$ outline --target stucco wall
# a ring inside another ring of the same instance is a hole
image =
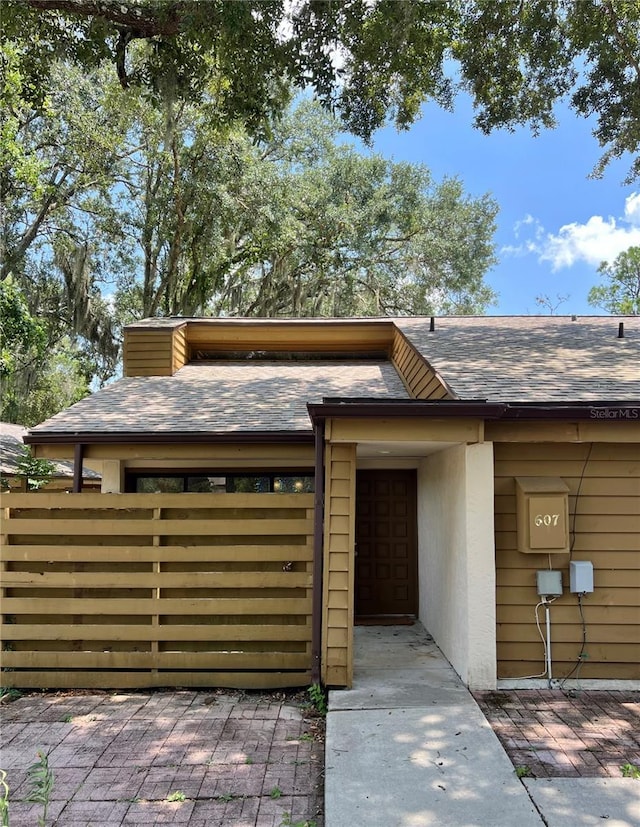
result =
[[[458,445],[429,456],[420,463],[418,477],[419,568],[420,618],[460,676],[471,688],[494,688],[496,679],[495,616],[495,567],[493,501],[493,452],[491,443]]]

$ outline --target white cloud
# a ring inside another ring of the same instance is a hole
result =
[[[570,267],[579,260],[597,266],[603,261],[612,261],[621,252],[632,246],[640,245],[640,226],[619,226],[614,218],[604,219],[600,216],[593,216],[584,224],[574,223],[561,227],[557,235],[548,234],[540,254],[540,261],[551,261],[553,271],[566,267]]]
[[[625,201],[625,219],[630,223],[636,225],[640,225],[640,193],[632,193]]]
[[[575,222],[561,226],[557,233],[547,233],[539,222],[529,215],[514,225],[514,235],[519,240],[524,228],[529,230],[529,238],[523,240],[517,245],[502,248],[502,252],[508,255],[520,256],[530,254],[537,254],[539,261],[550,261],[553,271],[573,266],[576,262],[584,262],[596,267],[603,261],[613,261],[617,255],[632,246],[640,246],[640,193],[633,193],[626,198],[623,217],[618,218],[593,215],[583,224]]]
[[[528,213],[524,218],[516,222],[513,229],[515,238],[521,242],[515,245],[510,245],[502,247],[500,252],[506,255],[517,257],[522,257],[534,253],[540,253],[540,245],[543,239],[545,230],[539,221]]]

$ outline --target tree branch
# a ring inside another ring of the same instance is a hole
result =
[[[630,48],[628,42],[621,33],[619,25],[620,21],[613,6],[613,4],[610,0],[606,0],[603,5],[604,12],[609,19],[612,26],[616,42],[622,54],[627,58],[628,64],[634,71],[637,79],[640,79],[640,64]]]
[[[198,4],[191,1],[184,2],[178,1],[160,5],[162,12],[159,16],[152,8],[142,7],[125,2],[110,0],[27,0],[28,5],[36,10],[64,12],[84,18],[98,17],[129,30],[138,37],[175,36],[180,32],[180,26],[183,15],[193,6]]]

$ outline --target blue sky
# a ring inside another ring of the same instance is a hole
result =
[[[555,305],[560,297],[569,296],[555,311],[560,314],[604,314],[587,303],[588,289],[602,281],[597,269],[601,260],[612,261],[618,253],[640,243],[640,185],[622,185],[631,163],[629,157],[609,165],[602,180],[591,180],[588,176],[602,153],[587,121],[577,118],[568,107],[557,107],[558,127],[534,137],[527,127],[510,133],[503,129],[486,136],[472,127],[473,113],[469,98],[459,96],[453,115],[431,104],[424,108],[422,118],[403,134],[390,127],[375,134],[373,149],[385,157],[427,164],[438,181],[444,176],[459,176],[470,195],[492,194],[500,206],[495,239],[499,262],[486,279],[499,295],[497,305],[487,311],[491,314],[537,314],[550,312],[536,303],[536,296],[547,295]]]

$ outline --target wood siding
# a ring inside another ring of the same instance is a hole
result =
[[[181,327],[174,329],[172,335],[172,355],[173,359],[172,370],[174,373],[189,362],[190,354],[189,347],[186,336],[186,325]]]
[[[123,355],[123,373],[124,377],[141,376],[171,376],[175,371],[176,358],[174,354],[174,329],[151,329],[125,329]]]
[[[222,320],[188,322],[186,338],[193,350],[214,351],[246,351],[263,350],[268,351],[331,352],[348,354],[354,351],[363,352],[389,352],[393,341],[395,325],[388,321],[325,321],[321,323],[308,321],[267,321],[235,320],[227,322]]]
[[[199,353],[260,350],[269,351],[330,352],[348,354],[353,352],[387,354],[413,399],[452,399],[456,397],[444,381],[391,321],[356,322],[337,321],[320,324],[305,321],[273,324],[248,321],[241,323],[237,320],[232,321],[189,321],[179,326],[133,327],[125,329],[124,358],[124,376],[172,375]]]
[[[400,332],[396,330],[391,355],[391,360],[405,386],[412,397],[418,399],[452,399],[455,397],[436,372]]]
[[[326,481],[324,549],[323,624],[323,682],[330,686],[351,686],[353,669],[354,555],[355,531],[355,495],[356,445],[333,445],[329,443],[326,448]]]
[[[495,515],[496,525],[498,678],[508,678],[535,675],[544,671],[543,646],[535,623],[534,610],[537,602],[536,571],[550,567],[547,554],[522,554],[517,551],[515,477],[560,477],[569,487],[569,523],[572,554],[551,555],[551,566],[562,571],[564,595],[551,605],[552,675],[561,679],[581,664],[571,677],[606,679],[640,679],[640,459],[640,445],[607,443],[561,444],[542,443],[538,444],[495,443]],[[584,657],[578,662],[582,643],[582,626],[577,596],[569,592],[569,559],[592,561],[594,568],[594,591],[582,599],[587,641]],[[544,629],[544,610],[540,608],[540,619]]]
[[[313,495],[245,494],[118,495],[102,494],[55,495],[41,493],[3,496],[2,590],[2,685],[29,688],[195,686],[274,687],[306,685],[310,682],[313,501]]]
[[[313,444],[289,445],[280,443],[248,444],[230,442],[216,443],[199,443],[139,444],[133,443],[95,444],[86,446],[84,456],[85,460],[125,460],[127,468],[163,469],[180,468],[227,469],[246,468],[257,469],[268,463],[269,469],[308,467],[313,469]],[[63,459],[74,459],[74,445],[37,445],[38,456]]]

